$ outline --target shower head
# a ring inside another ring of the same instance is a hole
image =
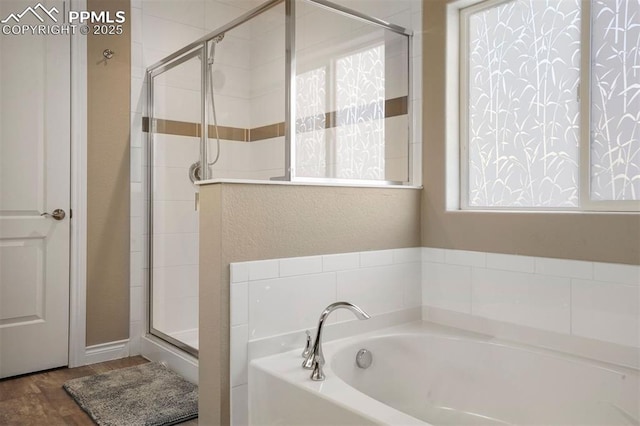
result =
[[[209,65],[213,65],[215,59],[215,55],[216,45],[221,41],[224,39],[225,33],[221,33],[212,39],[211,40],[209,55],[208,63]]]

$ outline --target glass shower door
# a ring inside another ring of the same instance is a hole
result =
[[[167,65],[153,76],[152,107],[150,114],[150,211],[150,275],[150,307],[149,332],[195,355],[198,353],[198,237],[197,187],[190,178],[190,171],[200,158],[202,110],[202,67],[199,49]]]
[[[285,5],[281,2],[237,24],[205,41],[195,43],[191,50],[178,53],[147,71],[151,81],[148,98],[150,143],[149,178],[150,205],[148,238],[150,242],[149,277],[149,333],[197,356],[198,350],[198,236],[197,187],[193,180],[221,179],[282,180],[286,175],[285,156],[285,98],[286,90],[285,67]],[[208,165],[198,173],[191,173],[201,160]]]

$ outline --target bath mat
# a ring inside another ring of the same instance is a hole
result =
[[[198,417],[198,387],[184,379],[159,363],[152,362],[136,366],[70,380],[64,383],[63,387],[82,409],[100,426],[165,426],[172,425]]]

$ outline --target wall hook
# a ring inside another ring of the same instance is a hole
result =
[[[105,49],[103,52],[103,56],[108,60],[112,58],[115,52],[110,49]]]

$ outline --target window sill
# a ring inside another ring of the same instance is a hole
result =
[[[376,183],[373,181],[368,181],[360,183],[356,182],[334,181],[279,181],[261,180],[239,179],[217,178],[196,182],[196,185],[229,184],[267,185],[302,186],[340,187],[368,188],[389,189],[413,189],[420,190],[424,187],[420,186],[397,184]]]
[[[496,209],[485,208],[483,209],[447,209],[447,213],[461,214],[465,213],[470,214],[476,213],[483,214],[557,214],[567,215],[568,214],[591,215],[613,214],[616,215],[622,214],[631,215],[637,215],[640,213],[636,210],[599,210],[595,209],[591,210],[579,210],[559,209],[555,210],[551,209],[545,210],[540,209],[538,210],[526,210],[502,209],[494,208]]]

